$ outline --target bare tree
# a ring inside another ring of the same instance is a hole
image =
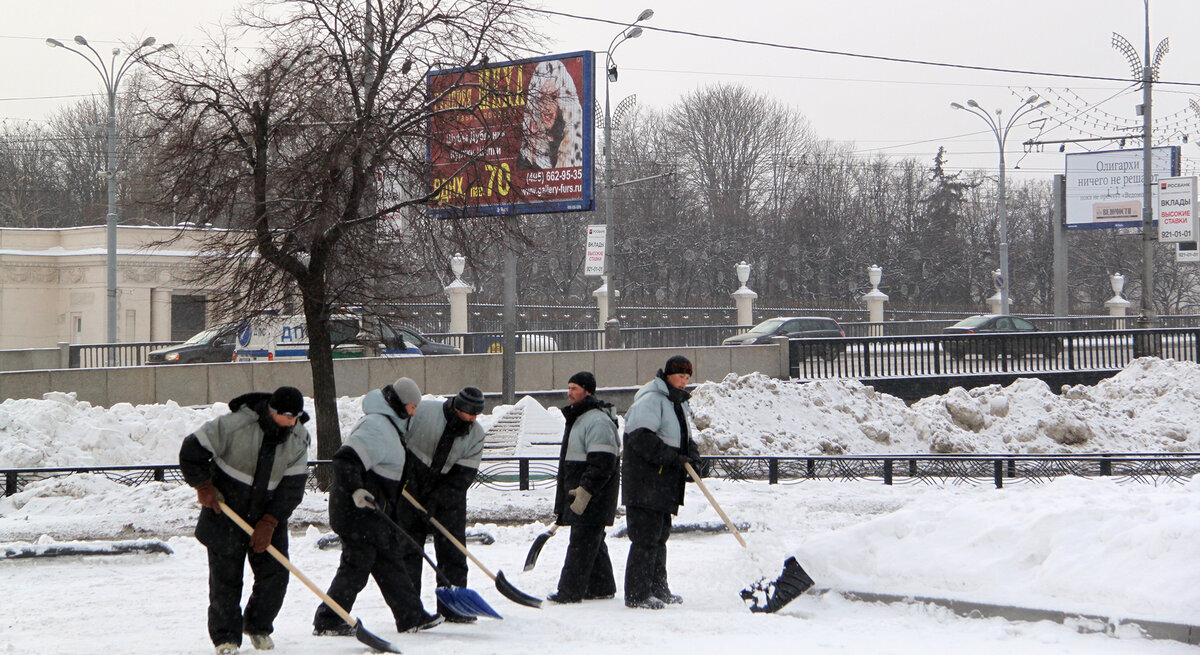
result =
[[[502,1],[433,0],[417,3],[398,0],[270,0],[241,15],[238,27],[258,37],[259,48],[235,48],[231,29],[203,51],[154,62],[162,82],[148,109],[158,129],[152,134],[163,204],[195,218],[235,228],[210,244],[219,257],[204,258],[201,270],[219,313],[230,318],[284,305],[294,293],[306,320],[318,429],[318,458],[330,458],[340,444],[329,320],[339,308],[393,299],[414,288],[424,260],[414,254],[428,245],[414,242],[412,209],[422,206],[440,190],[426,188],[425,155],[429,143],[428,120],[434,111],[474,112],[477,103],[441,103],[427,96],[425,78],[428,71],[477,64],[489,56],[510,57],[515,49],[534,43],[516,3]]]

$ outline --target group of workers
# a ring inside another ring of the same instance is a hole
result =
[[[423,545],[435,520],[461,545],[465,540],[467,492],[481,463],[485,432],[475,419],[484,409],[484,393],[470,385],[447,399],[424,399],[416,382],[403,377],[363,396],[363,414],[332,459],[333,484],[329,492],[329,522],[341,542],[341,558],[326,595],[348,613],[369,577],[373,577],[401,632],[416,632],[447,622],[468,623],[477,620],[438,603],[435,613],[426,612],[420,598]],[[585,370],[569,377],[555,504],[556,524],[570,527],[569,543],[557,588],[547,599],[558,604],[613,598],[617,590],[604,530],[613,524],[619,502],[625,505],[630,546],[625,568],[624,603],[630,608],[657,609],[683,602],[668,586],[665,551],[673,516],[683,502],[688,463],[698,469],[699,455],[691,434],[688,386],[693,368],[687,357],[672,356],[654,378],[639,389],[625,417],[623,441],[612,405],[596,397],[596,378]],[[209,553],[208,631],[218,655],[236,655],[245,634],[255,649],[272,650],[273,622],[282,605],[288,581],[288,568],[266,552],[269,545],[287,557],[288,519],[303,497],[307,480],[308,420],[300,390],[285,385],[270,393],[248,393],[231,400],[228,413],[206,423],[184,438],[179,461],[184,480],[196,490],[201,509],[195,533]],[[433,538],[440,583],[465,588],[468,574],[466,554],[448,537],[435,530]],[[323,602],[314,615],[314,636],[352,635],[356,629]],[[249,563],[255,580],[244,610],[240,603],[245,561]],[[226,507],[253,527],[244,530],[222,514]]]

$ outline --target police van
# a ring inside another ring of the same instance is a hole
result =
[[[305,315],[275,315],[267,314],[248,321],[239,333],[233,361],[283,361],[308,359],[309,341]],[[334,314],[330,320],[330,334],[334,358],[349,358],[369,356],[422,356],[421,351],[414,345],[406,343],[400,333],[381,321],[365,319],[356,314]]]

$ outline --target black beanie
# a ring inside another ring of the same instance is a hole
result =
[[[299,416],[303,411],[303,395],[297,388],[289,386],[281,386],[273,392],[268,402],[268,406],[279,414],[285,414],[293,416]]]
[[[685,374],[692,375],[693,369],[691,362],[685,357],[681,355],[675,355],[668,359],[664,368],[664,375],[681,374]]]
[[[481,389],[469,386],[463,388],[455,397],[453,401],[453,407],[467,414],[476,415],[481,414],[484,408],[484,397]]]
[[[588,394],[594,394],[596,390],[596,381],[594,376],[591,372],[585,371],[580,371],[570,377],[567,384],[573,383],[583,388]]]

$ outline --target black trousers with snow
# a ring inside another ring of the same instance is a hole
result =
[[[624,591],[625,601],[640,602],[651,596],[664,597],[670,593],[666,567],[667,554],[666,543],[670,534],[672,518],[671,513],[635,506],[627,506],[626,517],[630,542],[626,566]]]
[[[398,630],[402,632],[420,624],[424,619],[424,610],[418,593],[412,583],[401,557],[400,543],[395,538],[379,545],[365,540],[348,540],[343,538],[339,567],[327,592],[328,596],[349,613],[357,597],[365,586],[369,577],[373,577],[385,601],[393,613]],[[314,630],[325,630],[343,626],[345,621],[323,602],[318,608],[314,620]]]
[[[289,579],[289,571],[267,552],[255,553],[249,550],[249,542],[245,539],[245,550],[208,549],[209,585],[208,630],[213,644],[231,643],[240,644],[243,632],[254,634],[269,634],[273,632],[273,622],[283,603]],[[254,578],[252,592],[243,613],[240,604],[243,587],[244,565],[248,559]],[[272,535],[272,543],[286,558],[287,552],[287,527],[281,524]]]
[[[570,601],[614,595],[616,590],[615,581],[611,562],[605,542],[605,525],[576,525],[571,527],[570,539],[558,585],[557,594],[560,599]]]
[[[468,574],[467,557],[428,522],[426,518],[405,501],[397,505],[397,523],[419,544],[423,545],[432,531],[434,539],[434,549],[438,568],[453,586],[466,587]],[[450,507],[436,507],[432,509],[431,515],[461,543],[465,544],[466,506],[455,505]],[[423,556],[412,544],[402,543],[402,560],[416,594],[420,594]],[[438,613],[448,617],[449,611],[438,602]]]

